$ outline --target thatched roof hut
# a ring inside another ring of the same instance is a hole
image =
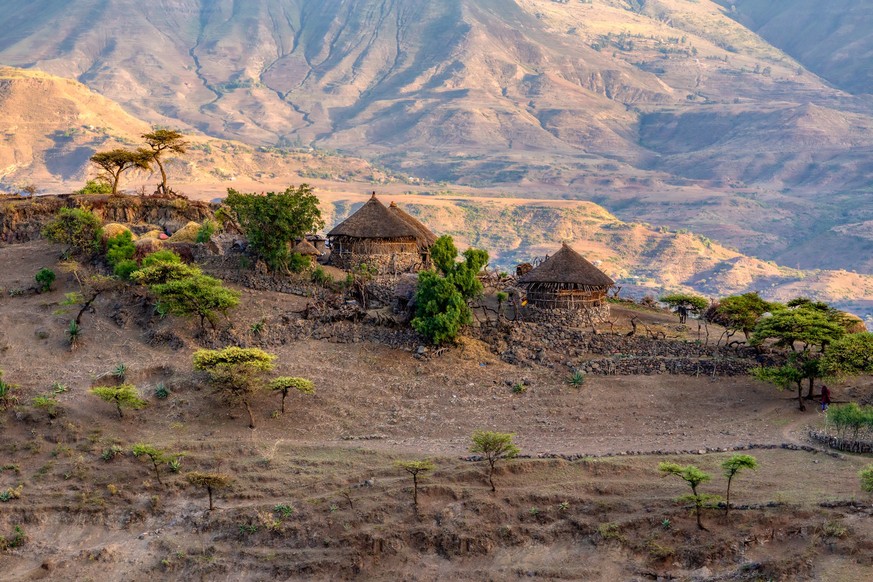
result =
[[[545,309],[583,309],[603,306],[609,288],[615,284],[613,280],[565,243],[560,250],[537,267],[520,277],[517,283],[526,290],[528,304]]]
[[[341,268],[350,269],[365,264],[381,273],[397,273],[418,270],[429,266],[429,250],[436,238],[427,227],[395,206],[388,208],[374,194],[360,209],[334,228],[327,234],[331,248],[331,263]]]

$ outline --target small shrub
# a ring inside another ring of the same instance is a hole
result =
[[[577,388],[581,387],[585,381],[585,374],[582,372],[577,370],[572,373],[567,379],[567,383],[571,386]]]
[[[101,454],[101,459],[107,462],[111,461],[117,456],[123,456],[124,452],[123,448],[118,445],[113,445],[105,450]]]
[[[239,530],[241,534],[255,534],[258,530],[258,525],[254,524],[239,524]]]
[[[132,259],[127,259],[119,262],[114,266],[113,271],[114,275],[120,279],[127,281],[131,279],[131,274],[139,269],[138,263]]]
[[[264,330],[266,325],[265,319],[261,319],[250,326],[250,331],[253,335],[260,336]]]
[[[0,492],[0,502],[7,502],[15,499],[19,499],[21,495],[23,488],[23,484],[21,484],[17,487],[13,488],[9,488],[4,491]]]
[[[196,235],[195,242],[198,243],[206,243],[210,241],[212,236],[216,230],[216,225],[212,220],[206,219],[203,223],[198,231]]]
[[[50,418],[56,418],[59,413],[59,403],[54,395],[40,395],[32,398],[32,404],[35,408],[44,409]]]
[[[281,518],[286,519],[291,516],[294,512],[294,508],[288,505],[282,504],[278,504],[274,506],[273,511],[278,514]]]
[[[142,260],[142,268],[144,269],[160,263],[173,264],[181,264],[182,261],[180,255],[170,250],[159,250],[145,256]]]
[[[66,332],[70,346],[75,346],[80,342],[81,338],[81,326],[73,320],[71,320]]]
[[[164,383],[159,383],[155,389],[155,397],[162,400],[168,398],[170,392]]]
[[[529,514],[533,516],[535,516],[539,515],[540,511],[537,507],[531,507],[528,511]]]
[[[311,274],[311,280],[314,284],[318,285],[323,286],[331,282],[332,278],[328,275],[324,269],[319,265],[314,268]]]
[[[291,253],[287,262],[289,270],[294,273],[301,273],[311,266],[311,262],[309,258],[298,253]]]
[[[3,371],[0,369],[0,409],[5,409],[17,402],[17,397],[12,394],[15,389],[17,389],[17,386],[7,382],[3,381]]]
[[[82,195],[101,194],[111,194],[112,190],[111,184],[110,184],[105,180],[98,179],[96,180],[88,180],[83,188],[74,192],[76,194]]]
[[[50,291],[52,285],[56,279],[56,275],[54,271],[48,268],[42,268],[35,274],[35,280],[40,286],[40,292],[46,292]]]
[[[563,512],[569,510],[570,506],[569,502],[565,501],[560,503],[559,503],[557,507],[559,511]]]
[[[27,537],[23,529],[19,525],[15,525],[13,530],[13,534],[9,539],[4,536],[0,536],[0,551],[4,551],[8,549],[12,549],[20,547],[26,543]]]
[[[182,458],[181,456],[175,458],[168,461],[167,464],[170,472],[175,473],[179,473],[181,468],[181,464]]]
[[[124,383],[128,372],[128,366],[124,363],[120,363],[112,370],[112,376],[119,380],[119,382]]]
[[[522,383],[517,383],[512,386],[512,390],[513,394],[523,394],[527,392],[527,387]]]

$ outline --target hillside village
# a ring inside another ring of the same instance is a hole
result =
[[[557,240],[551,255],[508,272],[490,269],[486,250],[459,251],[452,242],[375,193],[344,221],[328,227],[319,216],[316,194],[305,185],[266,195],[231,192],[222,203],[202,203],[170,192],[151,196],[93,194],[4,199],[0,328],[4,393],[3,544],[15,578],[91,577],[101,570],[144,577],[397,578],[436,579],[447,568],[463,579],[528,576],[602,579],[615,571],[632,578],[809,577],[868,568],[862,549],[873,540],[865,492],[871,468],[858,477],[873,443],[869,429],[873,343],[860,320],[816,301],[798,299],[785,306],[749,294],[710,300],[682,293],[639,302],[623,299],[620,287],[588,259]],[[717,497],[720,465],[761,468],[741,473],[729,505]],[[713,483],[678,505],[681,484],[658,476],[695,477]],[[837,406],[816,415],[825,381]],[[58,545],[45,536],[60,530],[82,541]],[[814,560],[826,540],[828,563]],[[778,497],[765,483],[780,482]],[[622,553],[622,567],[608,556]]]

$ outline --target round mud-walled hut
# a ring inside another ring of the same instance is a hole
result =
[[[331,252],[330,263],[340,268],[350,270],[364,264],[382,274],[394,274],[417,271],[430,266],[430,249],[436,239],[435,235],[420,222],[394,205],[387,207],[378,200],[374,193],[368,202],[347,219],[332,229],[328,234]]]
[[[589,322],[608,315],[607,292],[614,284],[613,280],[579,254],[564,243],[559,251],[532,270],[518,278],[518,284],[526,293],[527,306],[532,311],[542,311],[541,316],[553,311],[554,315],[584,320]]]

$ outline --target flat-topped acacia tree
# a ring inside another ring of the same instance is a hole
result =
[[[167,185],[167,175],[161,158],[167,153],[186,154],[189,143],[184,139],[184,135],[178,131],[165,129],[157,129],[152,132],[143,135],[142,137],[146,142],[151,150],[151,155],[152,159],[157,165],[161,174],[161,182],[157,189],[160,193],[165,195],[169,193]]]
[[[227,404],[232,405],[240,403],[245,407],[250,419],[249,427],[255,429],[255,422],[249,401],[254,394],[264,386],[263,375],[272,370],[276,356],[256,348],[242,348],[233,346],[219,350],[199,350],[194,353],[193,360],[194,369],[208,374],[211,383]]]
[[[119,148],[113,150],[96,153],[89,158],[92,163],[104,170],[111,187],[111,195],[117,195],[122,173],[127,170],[132,169],[151,170],[150,164],[154,158],[152,152],[144,148],[140,148],[134,151]]]
[[[311,395],[315,394],[315,390],[314,383],[309,379],[297,377],[283,377],[274,378],[269,384],[269,387],[272,391],[281,393],[281,413],[285,414],[285,400],[290,391],[295,390],[302,394]]]
[[[135,409],[139,409],[146,406],[146,401],[142,399],[134,386],[130,384],[124,384],[117,386],[100,386],[92,388],[88,391],[104,401],[115,405],[120,419],[124,419],[123,408]]]
[[[480,454],[489,466],[488,478],[492,492],[496,492],[496,488],[493,481],[493,475],[496,462],[502,459],[510,459],[514,458],[519,454],[520,450],[513,442],[514,434],[510,433],[503,433],[491,431],[475,431],[472,436],[472,445],[469,452]]]

